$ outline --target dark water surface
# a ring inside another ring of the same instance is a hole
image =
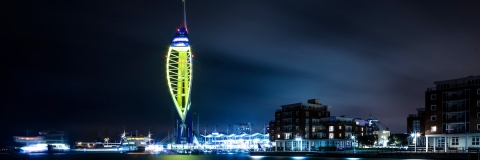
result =
[[[31,160],[80,160],[110,160],[108,159],[117,160],[311,160],[315,159],[332,160],[381,160],[408,160],[406,159],[396,159],[392,158],[388,159],[380,158],[336,158],[314,157],[297,157],[275,156],[260,156],[238,155],[164,155],[160,154],[130,153],[60,153],[58,154],[0,154],[0,160]]]

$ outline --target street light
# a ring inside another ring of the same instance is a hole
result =
[[[354,154],[355,152],[355,146],[356,144],[355,139],[356,137],[355,136],[351,136],[353,149],[354,149]]]
[[[295,140],[297,141],[300,141],[300,145],[298,145],[298,142],[297,143],[297,144],[299,147],[300,149],[300,151],[302,151],[302,147],[303,147],[301,142],[302,138],[300,137],[296,137]]]
[[[416,153],[417,151],[416,147],[417,145],[417,137],[421,136],[420,135],[420,133],[417,133],[416,131],[413,133],[411,133],[411,137],[415,138],[413,140],[415,151]]]

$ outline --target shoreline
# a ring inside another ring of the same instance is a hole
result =
[[[250,156],[294,156],[317,157],[324,157],[347,158],[402,158],[425,159],[443,159],[447,160],[454,159],[456,160],[461,159],[476,159],[480,156],[480,152],[462,153],[434,153],[416,152],[418,153],[412,152],[369,152],[365,153],[341,152],[327,152],[329,153],[321,152],[298,152],[278,151],[276,152],[250,152]]]

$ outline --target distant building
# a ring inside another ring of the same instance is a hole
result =
[[[274,145],[276,150],[292,151],[297,150],[309,150],[313,148],[324,147],[329,147],[350,148],[352,145],[352,136],[363,136],[366,132],[365,126],[358,125],[365,122],[358,119],[345,117],[346,116],[330,116],[330,106],[321,104],[318,99],[311,99],[304,103],[297,103],[280,106],[283,107],[275,112],[275,120],[269,123],[270,135],[270,140],[274,141]]]
[[[436,86],[432,88],[428,88],[425,94],[425,129],[424,133],[426,137],[426,145],[447,150],[450,148],[464,149],[470,147],[480,148],[480,75],[447,80],[433,82]]]
[[[407,133],[413,135],[418,133],[418,137],[410,136],[409,139],[409,145],[414,145],[421,146],[425,145],[425,108],[417,108],[417,114],[410,114],[407,118]]]

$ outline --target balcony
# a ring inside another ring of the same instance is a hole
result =
[[[454,84],[445,84],[435,85],[438,87],[435,87],[427,88],[427,91],[432,91],[448,89],[463,87],[478,85],[479,84],[470,83],[469,81],[467,84],[467,80],[463,78],[459,79],[455,79],[455,80],[459,80],[462,82],[458,82]]]
[[[461,116],[463,117],[452,118],[444,119],[444,123],[453,123],[458,122],[462,123],[466,122],[466,121],[465,117]]]
[[[454,95],[446,97],[445,101],[454,101],[463,100],[469,98],[467,96],[462,94],[463,95]]]
[[[356,121],[352,120],[320,120],[320,123],[356,123]]]
[[[466,130],[464,129],[448,129],[442,132],[445,134],[453,134],[466,133]]]
[[[454,106],[450,107],[446,107],[444,108],[444,112],[453,112],[460,111],[464,111],[469,109],[469,107],[461,106]]]
[[[313,132],[311,133],[321,132],[325,131],[325,129],[316,129],[311,131]]]

